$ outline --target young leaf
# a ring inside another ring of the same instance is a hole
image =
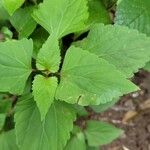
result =
[[[124,25],[134,29],[138,29],[139,31],[148,35],[149,37],[150,35],[150,27],[149,29],[150,23],[150,10],[149,12],[150,5],[150,1],[148,0],[123,0],[118,3],[116,14],[115,23],[120,25]]]
[[[87,4],[87,0],[46,0],[41,4],[40,4],[38,9],[34,11],[33,16],[36,21],[47,30],[50,34],[54,34],[57,38],[60,38],[70,33],[80,31],[85,28],[85,24],[84,24],[88,17],[88,11]]]
[[[57,72],[59,68],[60,61],[61,59],[60,54],[59,43],[57,39],[56,41],[56,38],[52,36],[50,36],[47,41],[43,45],[39,52],[38,57],[37,55],[37,60],[36,65],[39,70],[45,70],[51,72]]]
[[[117,69],[118,69],[125,74],[128,78],[132,76],[134,72],[137,72],[139,68],[142,68],[145,64],[145,63],[149,61],[150,55],[150,38],[146,37],[144,34],[140,34],[138,31],[129,29],[127,27],[107,25],[105,26],[102,24],[98,24],[93,27],[88,36],[86,40],[85,38],[80,44],[78,43],[84,50],[87,50],[93,53],[106,60],[111,64],[115,65]]]
[[[88,121],[87,124],[87,128],[85,129],[85,133],[88,143],[89,146],[96,146],[103,145],[107,144],[111,142],[117,138],[121,135],[123,131],[109,124],[103,122],[95,121]]]
[[[24,2],[26,0],[3,0],[3,4],[6,9],[11,16],[19,7],[21,7],[21,6]]]
[[[75,135],[73,135],[66,146],[67,147],[63,150],[86,150],[86,146],[84,134],[81,132],[80,132]]]
[[[16,144],[16,138],[14,130],[9,131],[5,132],[4,132],[0,134],[0,150],[19,150]]]
[[[45,117],[50,107],[54,100],[55,93],[57,85],[57,79],[56,77],[46,78],[45,77],[41,75],[37,75],[36,77],[35,75],[35,78],[33,82],[33,89],[32,87],[33,91],[34,99],[36,102],[40,112],[41,116],[41,121],[42,119],[42,122]]]
[[[124,78],[126,77],[119,72],[118,72],[114,66],[109,64],[108,62],[104,60],[99,58],[94,54],[89,53],[89,52],[76,47],[72,46],[68,51],[65,58],[61,73],[61,80],[59,85],[58,86],[56,94],[56,99],[59,99],[67,102],[72,104],[77,103],[84,106],[87,105],[97,105],[101,103],[102,104],[106,103],[114,98],[130,92],[133,91],[137,90],[137,88],[134,84]]]
[[[23,99],[17,104],[15,117],[16,127],[15,126],[16,130],[17,139],[20,150],[49,150],[63,150],[63,149],[66,144],[66,143],[70,136],[70,132],[73,128],[73,122],[75,119],[75,114],[71,107],[65,103],[62,103],[58,101],[55,101],[51,106],[47,115],[45,119],[41,122],[40,114],[32,97],[33,96],[26,96],[21,98]]]
[[[36,27],[36,23],[31,16],[32,10],[33,12],[33,7],[24,7],[26,8],[21,8],[16,11],[13,15],[13,16],[10,17],[10,21],[11,23],[18,32],[19,33],[19,37],[20,39],[26,37],[27,37],[33,32]]]
[[[1,69],[0,76],[0,92],[9,92],[13,94],[22,94],[23,91],[25,86],[26,81],[32,70],[31,65],[31,61],[33,46],[32,40],[23,39],[19,41],[12,40],[14,41],[8,41],[0,43],[0,71]]]

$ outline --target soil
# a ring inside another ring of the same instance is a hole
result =
[[[150,73],[149,73],[145,71],[140,71],[140,72],[136,74],[134,80],[133,78],[133,82],[137,84],[141,89],[140,91],[131,94],[123,97],[121,99],[114,107],[105,112],[101,114],[94,114],[92,117],[93,119],[107,121],[124,130],[124,134],[118,139],[112,143],[108,145],[102,147],[101,150],[150,150]]]

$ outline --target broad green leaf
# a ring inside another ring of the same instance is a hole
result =
[[[77,133],[77,134],[72,136],[70,140],[68,142],[64,150],[86,150],[86,146],[84,134],[81,132]]]
[[[116,14],[115,23],[120,25],[124,25],[134,29],[138,29],[140,32],[145,33],[149,36],[150,36],[150,27],[149,29],[150,23],[150,10],[149,12],[150,5],[150,1],[148,0],[123,0],[118,3],[117,10]]]
[[[87,124],[87,126],[84,132],[85,132],[85,133],[88,143],[89,146],[96,146],[103,145],[107,144],[111,142],[120,136],[123,132],[122,130],[115,127],[109,124],[103,122],[95,121],[88,121]]]
[[[5,122],[6,114],[0,114],[0,131],[3,127]]]
[[[75,119],[75,114],[71,107],[65,103],[62,103],[58,101],[55,101],[51,106],[47,115],[45,119],[41,122],[40,114],[36,105],[32,97],[33,96],[25,96],[27,97],[22,97],[22,100],[17,104],[15,116],[16,128],[15,126],[16,131],[17,139],[20,150],[63,150],[63,149],[67,142],[70,136],[70,132],[73,128],[73,122]]]
[[[106,8],[103,3],[102,0],[87,0],[88,2],[88,6],[89,16],[87,21],[86,22],[86,26],[84,30],[75,34],[74,39],[76,39],[82,34],[90,29],[95,23],[99,23],[110,24],[112,22],[109,14],[109,11],[106,10]]]
[[[33,46],[32,40],[23,39],[19,41],[17,41],[15,40],[3,42],[0,43],[0,71],[1,69],[0,76],[0,92],[9,92],[13,94],[22,94],[23,91],[25,86],[26,81],[32,70],[31,65],[31,61]]]
[[[82,132],[81,128],[78,126],[74,124],[73,129],[71,132],[72,135],[76,135],[77,133]]]
[[[26,83],[23,94],[22,95],[28,94],[31,93],[32,86],[33,76],[31,76],[33,75],[29,76],[28,81],[27,79]]]
[[[73,107],[78,115],[81,116],[87,116],[88,114],[88,113],[85,108],[85,107],[75,104],[74,106],[73,104]]]
[[[16,138],[14,130],[9,131],[5,132],[4,132],[0,134],[0,150],[19,150],[16,144]]]
[[[89,14],[88,25],[90,26],[96,23],[102,23],[107,24],[111,23],[111,22],[110,18],[109,13],[106,9],[102,1],[100,0],[88,0]]]
[[[118,69],[125,74],[128,78],[134,75],[133,74],[133,73],[138,71],[138,69],[144,67],[145,63],[149,61],[150,55],[150,38],[146,37],[144,34],[140,34],[138,31],[129,29],[127,27],[108,25],[104,26],[103,24],[96,24],[91,30],[87,38],[88,39],[85,39],[80,43],[77,44],[85,50],[87,50],[92,53],[93,53],[106,60],[111,64],[115,65],[117,69]]]
[[[11,109],[12,104],[12,100],[8,98],[9,99],[6,99],[0,100],[0,113],[5,114]]]
[[[144,68],[145,70],[150,71],[150,62],[148,62]]]
[[[90,106],[96,113],[100,113],[105,111],[111,107],[116,104],[119,99],[120,98],[114,98],[113,100],[104,104],[97,105],[93,106],[95,105],[91,106]]]
[[[87,150],[102,150],[98,147],[89,147],[88,145]]]
[[[65,58],[61,73],[61,79],[57,89],[56,95],[56,99],[59,99],[67,102],[72,104],[77,103],[84,106],[87,105],[95,105],[102,104],[106,103],[114,98],[138,89],[134,84],[124,78],[126,77],[118,71],[116,69],[113,65],[111,65],[106,61],[97,57],[95,54],[89,53],[89,52],[76,47],[72,46],[68,51]]]
[[[53,34],[58,38],[60,38],[70,33],[81,31],[85,28],[85,21],[86,21],[88,17],[88,13],[87,0],[43,0],[45,1],[41,4],[40,4],[38,9],[34,11],[33,16],[35,20],[51,34]]]
[[[17,31],[19,33],[19,37],[20,39],[26,37],[27,37],[33,32],[36,27],[36,23],[31,16],[32,10],[33,12],[33,7],[24,7],[26,8],[21,8],[16,11],[13,15],[13,16],[10,17],[10,21],[11,23]]]
[[[26,0],[2,0],[3,2],[3,4],[5,8],[8,12],[11,16],[20,6],[21,8],[21,6],[24,2]]]
[[[49,36],[48,32],[45,31],[47,30],[44,30],[41,26],[40,28],[36,29],[31,36],[31,37],[33,41],[33,57],[36,58],[38,53],[42,46],[48,38]]]
[[[43,70],[51,72],[57,72],[59,68],[61,58],[60,55],[59,43],[57,39],[52,36],[51,35],[48,39],[43,45],[38,54],[37,59],[36,65],[39,70]]]
[[[56,77],[51,77],[47,78],[41,75],[36,75],[38,76],[35,76],[33,83],[33,88],[32,86],[33,91],[34,99],[36,102],[40,112],[41,116],[41,117],[42,122],[45,117],[50,107],[54,100],[55,93],[57,86],[57,82],[58,82]]]
[[[139,30],[139,31],[148,35],[149,37],[150,35],[150,27],[149,29],[150,23],[150,13],[149,9],[150,5],[150,1],[146,0],[131,0],[133,1],[127,0],[120,0],[118,3],[117,10],[116,14],[115,23],[116,24],[127,26],[130,28]],[[145,67],[144,69],[149,69],[148,63]]]
[[[7,95],[9,94],[0,92],[0,101],[1,101],[7,98],[9,96]]]
[[[0,0],[0,25],[3,25],[7,19],[8,20],[9,20],[9,16],[7,12],[4,8],[2,2],[2,0]]]
[[[115,0],[117,1],[117,5],[123,0]]]

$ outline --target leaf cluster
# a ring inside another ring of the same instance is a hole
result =
[[[1,130],[0,139],[0,149],[5,150],[77,150],[96,149],[100,146],[111,142],[122,134],[122,130],[116,128],[108,123],[85,119],[85,127],[81,126],[76,123],[78,119],[82,116],[88,117],[87,107],[97,112],[104,111],[116,103],[120,96],[139,90],[139,88],[129,79],[150,60],[150,47],[149,28],[145,28],[145,23],[148,27],[148,13],[140,13],[139,9],[133,11],[137,13],[134,13],[128,8],[134,6],[127,3],[134,3],[135,9],[139,7],[142,9],[149,8],[150,3],[145,0],[141,3],[137,0],[130,1],[126,0],[117,2],[113,0],[112,1],[102,0],[45,0],[41,1],[33,0],[28,1],[22,0],[0,0],[0,25],[3,38],[0,44],[0,114],[0,126]],[[108,10],[115,4],[117,5],[117,11],[115,21]],[[145,20],[146,22],[142,22],[139,27],[137,19],[141,21]]]

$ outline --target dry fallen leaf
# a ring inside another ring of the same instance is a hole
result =
[[[123,146],[123,150],[129,150],[127,147]]]
[[[125,123],[129,122],[131,120],[136,116],[137,116],[138,112],[136,111],[128,111],[124,116],[122,122]]]
[[[144,102],[145,103],[140,104],[140,106],[141,110],[145,110],[150,108],[150,99],[149,99]]]

